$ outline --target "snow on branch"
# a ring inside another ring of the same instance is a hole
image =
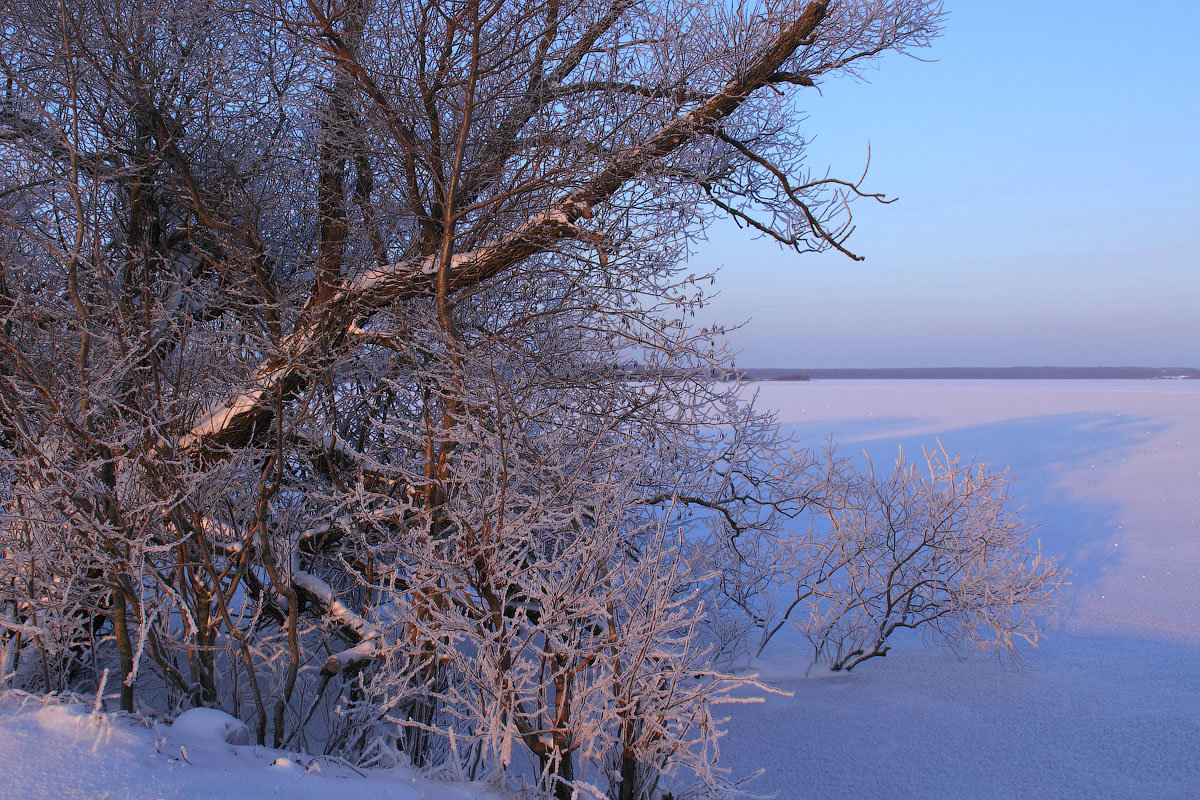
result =
[[[332,587],[325,581],[300,569],[298,557],[293,560],[291,579],[293,586],[304,593],[308,599],[320,608],[325,622],[335,628],[342,637],[354,642],[354,646],[329,657],[322,668],[322,676],[332,676],[358,667],[377,657],[382,640],[382,633],[378,627],[374,626],[336,599]]]
[[[496,242],[453,255],[446,268],[449,288],[455,291],[473,287],[579,234],[576,221],[593,216],[594,210],[664,157],[737,110],[757,90],[772,84],[777,70],[809,39],[826,16],[827,3],[811,1],[791,23],[784,26],[732,80],[702,103],[672,120],[639,145],[623,151],[600,171],[547,210],[537,213]],[[246,386],[227,399],[215,403],[178,442],[179,449],[189,452],[242,445],[272,417],[272,398],[290,398],[308,383],[308,367],[346,337],[356,316],[399,300],[434,295],[441,266],[435,254],[367,269],[318,308],[308,308],[308,320],[279,345],[280,354],[261,364]]]

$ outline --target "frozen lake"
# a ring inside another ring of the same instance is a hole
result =
[[[736,773],[764,767],[768,773],[748,787],[789,797],[1196,797],[1200,780],[1200,444],[1200,381],[883,381],[849,380],[755,384],[761,406],[777,410],[782,423],[803,443],[816,445],[831,435],[846,452],[867,451],[880,469],[890,464],[900,444],[913,453],[940,440],[947,450],[1011,472],[1013,499],[1038,530],[1046,554],[1061,554],[1072,573],[1065,619],[1038,650],[1026,648],[1020,669],[978,656],[963,660],[911,640],[848,675],[802,677],[808,659],[778,647],[759,664],[764,676],[796,695],[757,707],[735,707],[724,750]]]

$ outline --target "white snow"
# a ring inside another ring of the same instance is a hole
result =
[[[189,743],[222,749],[225,744],[249,744],[251,740],[249,728],[235,717],[217,709],[205,708],[192,708],[179,715],[169,729],[169,738],[179,741],[182,746]]]
[[[1039,532],[1045,553],[1062,553],[1073,572],[1066,618],[1039,649],[1026,649],[1018,667],[976,655],[963,660],[913,639],[903,641],[885,658],[865,663],[849,675],[803,675],[807,657],[795,643],[767,652],[755,668],[794,698],[769,697],[765,707],[733,710],[729,734],[722,742],[723,761],[741,774],[767,769],[749,788],[789,798],[935,797],[940,798],[1200,798],[1200,536],[1200,381],[848,381],[759,384],[760,403],[773,409],[802,442],[818,445],[830,432],[848,453],[866,449],[878,468],[889,466],[899,444],[912,451],[939,438],[950,453],[961,452],[999,469],[1011,464],[1013,499],[1030,521],[1044,523]]]
[[[283,797],[298,800],[326,800],[349,797],[389,800],[501,800],[506,796],[482,784],[451,784],[429,781],[403,769],[369,770],[364,778],[333,760],[228,742],[242,740],[243,726],[234,718],[212,709],[194,709],[179,716],[174,725],[144,725],[116,715],[92,715],[90,707],[76,703],[60,703],[9,693],[0,698],[0,797],[8,800],[166,800],[214,800]]]

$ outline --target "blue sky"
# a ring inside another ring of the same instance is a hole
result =
[[[857,205],[852,249],[868,258],[858,264],[836,254],[795,255],[723,223],[692,259],[699,269],[721,266],[711,317],[725,323],[751,320],[730,337],[742,365],[810,367],[1068,365],[1200,366],[1200,64],[1195,46],[1200,7],[1189,2],[1021,4],[949,1],[945,34],[922,56],[938,60],[929,64],[893,54],[866,74],[867,82],[833,79],[806,99],[813,168],[828,164],[841,176],[856,176],[872,149],[867,188],[900,197],[892,206]]]

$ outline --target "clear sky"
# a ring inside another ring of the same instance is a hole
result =
[[[852,249],[868,258],[859,264],[836,254],[796,255],[724,223],[692,258],[695,268],[721,267],[711,317],[726,323],[749,319],[747,327],[730,335],[742,366],[863,367],[1053,365],[1200,366],[1200,49],[1200,4],[1177,2],[1018,3],[959,0],[949,3],[945,34],[922,56],[938,60],[929,64],[893,54],[865,75],[869,83],[832,79],[807,98],[812,167],[829,164],[839,176],[857,176],[871,148],[871,168],[865,188],[901,198],[887,207],[858,202]]]

